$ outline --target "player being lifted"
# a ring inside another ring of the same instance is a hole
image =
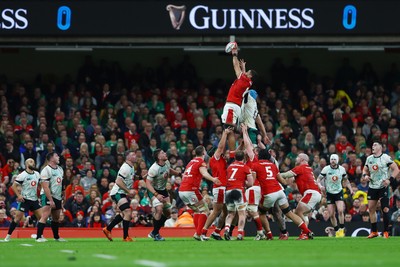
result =
[[[13,219],[9,227],[8,233],[4,240],[6,242],[10,241],[12,233],[17,226],[20,222],[23,217],[25,212],[32,211],[35,215],[38,220],[40,220],[42,214],[41,207],[38,200],[37,194],[37,190],[40,179],[40,175],[38,171],[36,171],[35,162],[32,158],[28,158],[25,162],[26,169],[18,175],[13,183],[12,188],[15,193],[17,197],[18,202],[18,206],[15,217]]]
[[[336,237],[340,238],[345,236],[344,227],[344,215],[345,205],[343,197],[343,192],[342,179],[352,195],[353,191],[347,178],[347,174],[344,168],[339,165],[339,156],[336,154],[332,154],[330,157],[330,165],[324,167],[321,172],[318,178],[318,184],[322,192],[326,192],[326,195],[330,220],[336,232]],[[338,225],[335,212],[336,207],[338,212],[339,225]],[[322,181],[324,181],[325,186],[323,186]]]
[[[238,55],[238,51],[237,47],[232,50],[233,62],[233,67],[236,75],[236,79],[231,86],[229,90],[228,94],[221,118],[222,122],[226,128],[231,127],[232,129],[236,129],[239,119],[241,115],[241,108],[244,94],[252,84],[252,79],[256,76],[256,72],[254,70],[250,70],[246,71],[246,63],[242,58],[239,62]],[[230,158],[234,157],[235,146],[236,140],[233,132],[228,135],[228,146],[230,153]]]
[[[165,221],[167,220],[171,213],[171,201],[166,187],[169,175],[171,173],[174,175],[180,175],[180,173],[172,169],[166,153],[162,149],[157,149],[153,152],[153,156],[155,161],[149,170],[147,175],[146,184],[147,190],[152,201],[152,206],[155,210],[153,215],[154,221],[154,227],[152,232],[148,236],[154,239],[154,241],[162,241],[166,240],[159,234],[159,231],[164,224]]]

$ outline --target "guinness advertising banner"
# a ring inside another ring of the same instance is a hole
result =
[[[308,1],[299,0],[295,1],[278,0],[264,1],[238,1],[234,0],[226,1],[174,1],[111,1],[60,1],[56,0],[48,1],[16,1],[0,1],[0,36],[144,36],[187,36],[210,35],[245,35],[318,36],[340,35],[344,36],[365,35],[400,35],[400,24],[397,20],[400,7],[400,2],[393,0],[371,1],[367,0],[359,1],[328,0]]]

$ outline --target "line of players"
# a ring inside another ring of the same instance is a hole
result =
[[[314,236],[307,226],[308,222],[307,215],[321,201],[321,190],[326,192],[329,212],[338,237],[344,237],[344,206],[342,188],[342,180],[347,178],[343,168],[339,164],[339,158],[336,154],[330,156],[330,165],[323,169],[316,182],[306,154],[300,153],[296,159],[296,167],[286,173],[279,173],[276,162],[264,145],[269,143],[257,106],[257,91],[248,89],[252,84],[252,79],[257,73],[253,70],[246,71],[246,61],[238,59],[238,49],[232,49],[233,67],[237,78],[230,88],[221,118],[226,127],[217,149],[210,159],[211,176],[207,170],[207,165],[204,159],[207,155],[205,148],[201,145],[195,149],[196,157],[189,162],[184,172],[179,194],[184,203],[194,210],[194,220],[196,231],[194,238],[198,240],[208,240],[207,231],[217,216],[221,215],[216,231],[211,234],[215,239],[222,239],[220,233],[225,221],[224,239],[231,240],[230,228],[236,214],[238,218],[238,240],[243,240],[246,209],[257,224],[257,239],[273,239],[266,216],[266,212],[269,208],[282,229],[280,239],[287,239],[288,235],[282,215],[282,212],[302,229],[298,239],[309,239]],[[51,227],[56,241],[66,241],[58,234],[58,220],[61,210],[63,169],[59,165],[59,154],[50,152],[46,157],[48,164],[39,174],[34,168],[35,164],[33,159],[26,159],[26,170],[19,175],[12,185],[19,202],[17,214],[11,224],[7,235],[4,241],[9,241],[12,233],[21,219],[24,212],[29,210],[34,212],[39,219],[36,242],[46,242],[42,235],[48,218],[52,216]],[[372,148],[372,155],[367,158],[363,171],[363,178],[369,181],[368,202],[372,230],[369,238],[377,237],[376,208],[378,200],[381,200],[384,225],[384,237],[388,238],[389,185],[399,174],[398,167],[388,155],[382,153],[382,143],[374,142]],[[171,204],[166,187],[167,180],[170,174],[179,175],[171,168],[164,151],[157,149],[154,153],[155,162],[149,170],[146,182],[147,187],[154,209],[154,230],[148,235],[156,241],[163,241],[159,231],[170,214]],[[107,238],[112,241],[111,230],[122,221],[123,228],[123,240],[127,242],[134,241],[129,236],[129,225],[131,214],[128,198],[136,194],[132,188],[135,171],[134,167],[135,153],[127,150],[125,161],[118,172],[115,184],[110,193],[120,212],[103,231]],[[280,184],[287,185],[286,178],[295,180],[302,197],[294,212],[290,210],[286,196]],[[199,192],[200,182],[204,178],[214,183],[213,194],[213,212],[208,216],[208,208]],[[236,138],[232,130],[240,122],[244,141],[241,148],[235,149]],[[229,157],[236,159],[229,166],[224,158],[226,142],[228,143]],[[42,186],[40,204],[36,194],[39,181]],[[256,137],[258,124],[264,143]],[[339,214],[339,227],[335,215],[335,205]],[[346,185],[352,191],[347,180]],[[17,186],[21,184],[21,192]]]

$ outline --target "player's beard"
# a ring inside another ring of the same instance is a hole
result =
[[[28,169],[34,171],[38,171],[38,169],[34,166],[28,166]]]

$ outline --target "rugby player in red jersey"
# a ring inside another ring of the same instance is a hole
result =
[[[297,215],[291,211],[287,198],[284,192],[280,183],[285,184],[287,183],[281,176],[278,169],[275,164],[271,160],[271,156],[266,149],[261,149],[258,154],[258,161],[252,164],[252,169],[256,174],[256,179],[259,181],[263,197],[263,201],[262,206],[268,209],[273,208],[276,202],[282,210],[284,214],[296,224],[302,231],[302,233],[298,239],[313,239],[313,233],[309,230],[307,226],[301,218]]]
[[[257,234],[254,240],[261,240],[265,239],[272,240],[273,238],[269,223],[266,217],[266,211],[259,211],[258,207],[260,203],[261,197],[261,190],[259,182],[255,179],[255,175],[253,172],[253,178],[254,182],[252,186],[246,189],[245,195],[247,200],[247,205],[246,209],[248,213],[253,219],[256,224]],[[242,123],[241,126],[243,137],[245,151],[248,157],[246,164],[251,170],[253,163],[259,161],[255,154],[253,144],[249,135],[248,128],[245,123]],[[264,227],[266,235],[264,234],[263,227]]]
[[[220,216],[217,227],[211,235],[214,239],[218,240],[222,240],[220,233],[222,227],[225,222],[225,220],[227,213],[225,206],[225,192],[226,188],[227,180],[226,176],[227,164],[226,160],[224,156],[226,144],[227,135],[232,132],[230,129],[225,129],[219,142],[217,149],[214,153],[209,162],[210,167],[212,175],[220,180],[221,184],[217,186],[215,184],[213,187],[213,209],[212,213],[208,216],[207,220],[202,230],[202,235],[207,237],[207,231],[219,214]]]
[[[321,200],[321,192],[318,186],[314,176],[312,168],[308,165],[309,157],[304,153],[300,153],[296,159],[296,165],[293,169],[281,174],[282,178],[290,178],[294,177],[296,183],[299,191],[303,196],[298,204],[296,208],[295,213],[302,218],[308,226],[308,218],[307,216],[315,207]],[[302,233],[302,234],[305,239],[305,233]]]
[[[238,49],[236,48],[232,50],[233,62],[233,67],[237,78],[232,84],[229,90],[228,94],[221,119],[226,128],[236,128],[239,118],[241,115],[241,108],[244,94],[249,88],[252,84],[252,78],[256,76],[256,72],[254,70],[250,70],[246,71],[246,63],[242,58],[239,62],[238,55]],[[236,142],[234,133],[230,133],[228,137],[228,146],[230,153],[230,158],[234,157],[235,146],[235,142]]]
[[[203,227],[207,220],[208,208],[202,197],[199,190],[201,182],[203,177],[217,185],[221,184],[220,180],[211,176],[207,170],[207,165],[204,159],[206,152],[204,146],[199,146],[195,148],[195,153],[196,157],[191,160],[187,165],[183,175],[181,184],[179,188],[179,196],[184,203],[191,208],[194,212],[194,223],[196,228],[196,232],[194,235],[194,239],[201,241],[205,241],[209,239],[201,234]]]
[[[253,186],[253,177],[250,168],[244,163],[245,155],[243,150],[237,150],[235,154],[235,161],[227,168],[227,173],[226,202],[228,213],[225,224],[225,229],[224,236],[225,240],[231,240],[231,237],[229,233],[230,226],[237,212],[239,220],[238,223],[238,233],[237,240],[243,240],[244,234],[244,228],[246,216],[246,209],[245,188]]]

